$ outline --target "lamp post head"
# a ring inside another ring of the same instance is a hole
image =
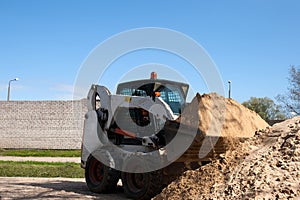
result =
[[[16,78],[11,80],[10,79],[8,86],[8,92],[7,101],[10,101],[10,86],[12,81],[18,81],[19,79],[20,78]]]
[[[228,80],[229,85],[231,82],[231,80]]]
[[[8,82],[14,81],[18,81],[19,79],[20,78],[15,78],[11,80]]]

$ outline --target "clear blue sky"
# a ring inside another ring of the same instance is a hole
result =
[[[6,100],[8,80],[17,77],[21,80],[12,83],[11,94],[11,100],[45,100],[72,99],[73,86],[77,73],[85,59],[96,46],[111,36],[130,29],[146,27],[159,27],[171,29],[184,33],[192,38],[204,47],[216,64],[224,82],[225,90],[227,90],[227,81],[232,80],[232,97],[241,102],[247,100],[252,96],[273,98],[278,94],[285,92],[288,84],[288,70],[290,65],[300,65],[300,1],[253,0],[239,1],[113,1],[46,0],[42,1],[22,0],[0,0],[0,100]],[[115,78],[110,75],[100,82],[114,88],[116,83],[124,78],[118,67],[131,64],[133,68],[148,63],[158,63],[172,67],[177,58],[156,51],[138,52],[136,56],[129,55],[118,61],[112,71],[116,73]],[[198,79],[191,72],[184,75],[187,80],[192,82],[195,92],[209,92],[201,79],[197,85]],[[177,61],[175,69],[180,72],[181,61]],[[145,75],[140,72],[141,78],[148,77],[149,72],[145,70]],[[166,75],[162,73],[162,78],[173,78]]]

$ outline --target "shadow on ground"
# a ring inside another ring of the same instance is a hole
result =
[[[33,181],[29,182],[16,182],[9,186],[8,184],[6,189],[0,193],[5,194],[4,196],[0,195],[0,197],[4,198],[21,200],[34,199],[93,199],[108,200],[113,199],[118,200],[118,199],[122,200],[127,199],[124,194],[121,186],[118,186],[116,191],[111,194],[98,194],[90,192],[86,186],[85,182],[72,180],[71,181],[65,180],[59,180],[53,179],[55,180],[50,180],[41,182],[37,182]]]

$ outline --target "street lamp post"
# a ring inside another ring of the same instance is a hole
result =
[[[229,84],[228,95],[229,100],[231,97],[231,81],[229,79],[228,84]]]
[[[18,81],[19,79],[20,78],[16,78],[11,80],[10,79],[8,86],[8,90],[7,101],[10,101],[10,85],[12,81]]]

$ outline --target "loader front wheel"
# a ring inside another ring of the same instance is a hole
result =
[[[93,192],[98,193],[109,193],[113,191],[116,191],[117,184],[120,177],[120,172],[105,165],[92,156],[90,156],[86,164],[85,173],[85,177],[88,188]]]
[[[145,173],[130,173],[122,172],[121,175],[124,191],[127,197],[134,199],[150,199],[156,195],[160,193],[163,187],[162,182],[163,184],[163,175],[161,170]]]

